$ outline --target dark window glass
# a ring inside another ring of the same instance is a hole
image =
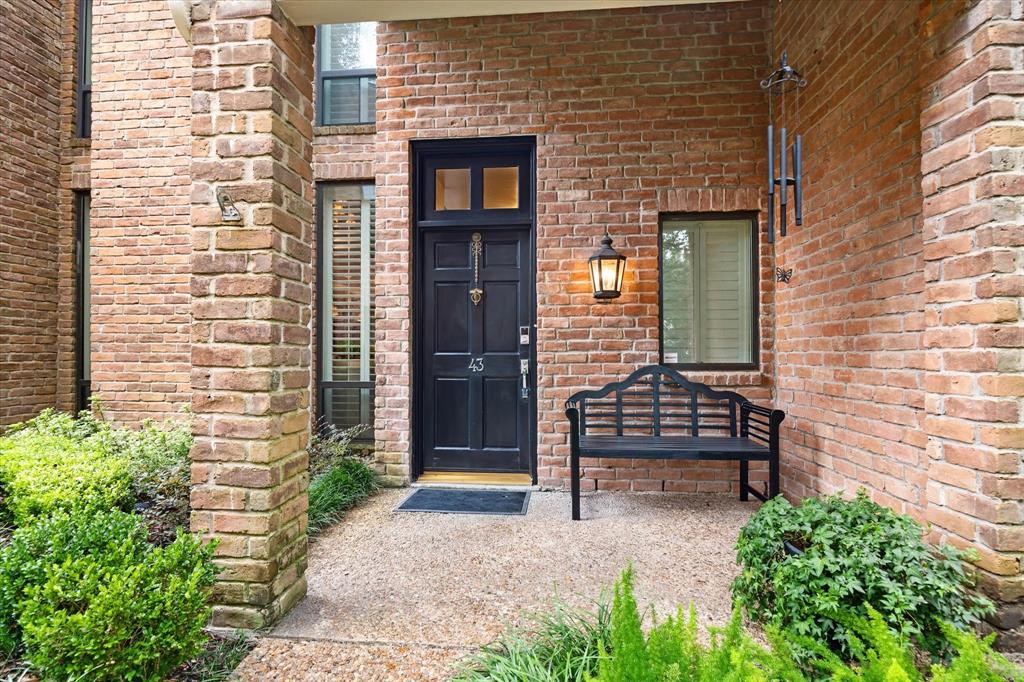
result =
[[[92,52],[91,48],[92,30],[92,0],[79,0],[79,25],[77,58],[78,62],[77,83],[76,132],[79,137],[87,138],[91,136],[91,118],[92,114],[91,97],[91,68]]]
[[[318,278],[319,322],[321,344],[319,368],[321,416],[340,428],[373,424],[374,382],[374,314],[373,279],[375,200],[374,186],[370,184],[330,184],[322,187],[320,211],[320,274]]]
[[[75,192],[75,277],[76,281],[75,300],[76,340],[76,408],[79,410],[87,408],[91,391],[90,332],[90,275],[89,268],[90,218],[90,194],[85,191]]]
[[[321,125],[334,125],[372,123],[375,119],[376,22],[327,25],[319,26],[317,34],[317,70],[318,120]]]

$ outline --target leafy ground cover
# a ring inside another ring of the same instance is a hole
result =
[[[847,621],[850,616],[867,619],[870,604],[895,634],[908,637],[918,647],[937,659],[949,653],[950,642],[944,623],[967,630],[993,609],[990,601],[972,591],[973,581],[964,565],[973,555],[950,546],[933,547],[924,540],[924,529],[911,518],[877,504],[862,491],[851,501],[838,496],[807,499],[795,507],[781,496],[763,505],[741,532],[737,546],[737,559],[743,570],[732,586],[734,598],[750,617],[823,643],[844,657],[854,655],[854,638]],[[785,542],[794,550],[787,553]]]

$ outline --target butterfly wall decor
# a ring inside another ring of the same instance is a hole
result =
[[[789,283],[791,279],[793,272],[792,268],[785,269],[781,267],[776,267],[776,273],[777,281],[784,283]]]

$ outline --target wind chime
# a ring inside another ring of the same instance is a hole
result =
[[[807,82],[800,73],[789,65],[787,53],[783,51],[779,67],[760,82],[760,87],[768,93],[769,109],[769,122],[767,134],[768,150],[768,243],[775,243],[775,204],[779,204],[779,237],[787,236],[787,210],[789,187],[793,185],[793,200],[795,225],[802,226],[802,136],[798,133],[793,136],[791,176],[787,164],[787,149],[786,108],[786,94],[807,86]],[[776,96],[779,100],[782,125],[780,132],[778,169],[776,174],[775,152],[774,104]]]

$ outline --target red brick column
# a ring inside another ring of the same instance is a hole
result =
[[[192,530],[209,532],[220,541],[217,554],[221,569],[213,625],[256,628],[275,620],[305,595],[307,454],[310,418],[311,298],[313,226],[311,156],[313,59],[310,32],[294,27],[273,0],[262,2],[198,2],[193,5],[194,28],[192,203],[192,405],[195,416],[193,460]],[[215,196],[221,191],[230,196],[242,217],[238,222],[224,222]]]
[[[933,0],[923,3],[922,25],[926,48],[922,74],[922,152],[926,318],[925,345],[931,349],[925,380],[929,466],[927,517],[942,540],[975,547],[981,552],[980,575],[983,588],[1001,604],[993,624],[1003,630],[1002,646],[1024,646],[1024,577],[1020,572],[1024,551],[1024,482],[1020,450],[1024,447],[1024,328],[1020,309],[1024,292],[1024,95],[1024,27],[1020,4],[1008,0],[952,1]]]

